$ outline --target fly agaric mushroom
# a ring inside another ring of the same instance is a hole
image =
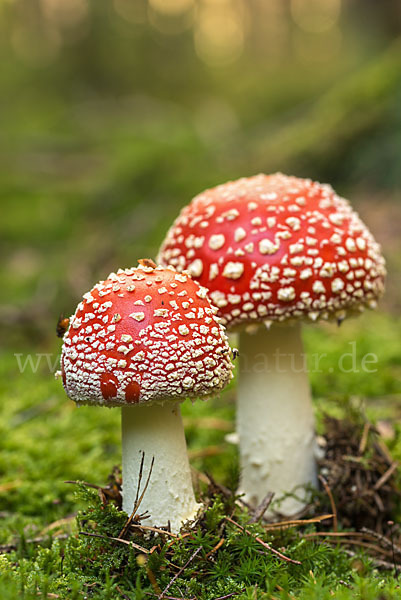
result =
[[[210,298],[218,308],[224,324],[229,328],[265,323],[269,329],[257,327],[252,337],[244,326],[240,331],[240,367],[237,416],[237,429],[239,434],[241,477],[240,488],[248,502],[255,505],[271,490],[279,496],[298,487],[316,483],[314,420],[307,372],[303,360],[303,348],[300,333],[300,322],[332,318],[340,322],[349,314],[361,311],[365,306],[374,307],[384,288],[385,265],[379,246],[346,200],[336,195],[330,186],[304,179],[277,174],[268,176],[262,174],[221,185],[198,195],[181,213],[169,231],[159,253],[159,263],[187,271],[209,290]],[[291,515],[302,506],[302,502],[288,496],[280,505],[280,512]]]
[[[141,511],[149,511],[151,525],[167,525],[169,520],[172,531],[177,532],[184,521],[194,518],[199,508],[194,497],[179,403],[188,397],[208,396],[222,389],[232,377],[232,365],[229,358],[229,348],[224,330],[206,296],[206,290],[185,274],[179,274],[171,267],[151,267],[145,263],[136,268],[120,270],[94,286],[78,306],[64,339],[61,362],[63,382],[67,395],[79,405],[122,406],[123,490],[123,510],[132,514],[136,493],[136,483],[143,453],[148,468],[154,455],[155,461],[149,484],[141,504]]]

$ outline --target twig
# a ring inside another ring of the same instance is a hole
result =
[[[86,532],[81,531],[79,534],[84,536],[105,539],[109,541],[112,541],[125,544],[130,546],[146,554],[149,554],[149,550],[131,541],[125,540],[120,538],[105,536],[106,535],[97,534]]]
[[[142,452],[141,461],[139,471],[137,487],[135,500],[134,505],[134,506],[137,504],[138,500],[139,492],[143,474],[143,468],[144,464],[145,452]]]
[[[221,538],[218,543],[214,546],[214,548],[207,553],[205,557],[206,559],[219,550],[226,540],[224,539],[226,538]]]
[[[164,535],[174,538],[179,538],[180,536],[179,535],[159,528],[134,523],[130,523],[130,527],[148,531],[150,531]]]
[[[223,596],[218,597],[213,600],[225,600],[237,595],[243,591],[245,590],[240,590],[242,591],[236,591]]]
[[[387,461],[390,466],[393,462],[393,457],[392,457],[388,448],[384,440],[379,437],[375,442],[374,445],[375,447],[378,451]]]
[[[68,480],[63,483],[71,484],[80,485],[97,490],[99,496],[103,505],[107,504],[107,500],[114,500],[118,502],[119,491],[117,494],[113,487],[107,486],[104,487],[84,481],[74,480]]]
[[[67,534],[59,534],[61,535],[53,536],[50,535],[46,536],[41,536],[34,538],[24,540],[24,544],[39,544],[43,542],[57,539],[58,540],[68,539],[69,535]],[[0,545],[0,552],[7,553],[17,549],[19,542],[15,542],[10,544]]]
[[[391,551],[387,550],[376,545],[365,541],[360,540],[348,539],[340,538],[336,540],[332,538],[328,538],[325,542],[332,543],[340,544],[344,544],[366,548],[372,550],[376,553],[381,554],[389,558],[393,558],[392,557]],[[375,558],[370,553],[369,558]]]
[[[210,485],[211,485],[216,489],[224,496],[227,498],[232,498],[234,494],[233,493],[232,491],[223,485],[215,481],[215,480],[211,474],[207,472],[203,473],[207,478]]]
[[[186,538],[191,536],[193,534],[190,532],[188,532],[179,536],[180,541],[184,540]],[[166,546],[167,550],[168,549],[175,543],[175,539],[171,540],[173,541],[168,542],[168,543]]]
[[[281,559],[287,562],[294,564],[300,565],[303,564],[299,561],[294,560],[286,556],[275,549],[265,542],[259,537],[253,535],[250,531],[239,524],[227,516],[223,518],[234,525],[242,531],[246,533],[255,539],[259,543],[268,550],[279,557]]]
[[[188,452],[188,456],[190,460],[194,460],[199,458],[203,458],[207,457],[216,456],[223,452],[223,447],[218,445],[212,445],[204,448],[189,450]]]
[[[259,521],[263,516],[270,505],[272,501],[274,496],[274,492],[269,492],[263,499],[260,504],[256,507],[253,513],[253,515],[249,522],[251,523],[255,523]]]
[[[92,488],[97,490],[101,490],[102,488],[101,486],[94,484],[89,483],[84,481],[74,480],[68,480],[63,482],[67,484],[83,485],[86,487]]]
[[[76,517],[76,514],[71,515],[71,516],[57,520],[51,523],[44,528],[41,532],[42,536],[43,535],[49,532],[67,525],[70,525],[72,521],[74,521]]]
[[[232,423],[225,419],[213,417],[184,417],[183,420],[185,429],[188,427],[194,427],[198,430],[199,429],[211,429],[223,431],[231,431],[232,427]]]
[[[277,583],[276,583],[275,587],[278,591],[282,592],[286,592],[291,599],[293,599],[295,598],[293,594],[292,593],[285,590],[282,586]]]
[[[361,529],[361,533],[369,535],[374,538],[383,543],[386,547],[391,548],[393,548],[396,553],[400,555],[401,555],[401,547],[397,545],[388,539],[388,538],[381,534],[373,530],[364,527]]]
[[[145,494],[150,481],[150,478],[152,473],[155,460],[155,458],[153,455],[151,462],[148,474],[147,480],[146,480],[144,488],[138,500],[136,500],[135,505],[137,511]],[[143,452],[143,458],[144,456],[145,452],[144,454]],[[139,490],[139,485],[138,488]]]
[[[358,451],[361,456],[364,452],[367,444],[369,431],[371,427],[371,424],[367,421],[364,425]]]
[[[392,561],[393,559],[395,577],[399,576],[398,575],[398,571],[397,564],[395,556],[395,549],[393,535],[393,528],[394,522],[389,520],[387,524],[390,526],[390,539],[391,543]]]
[[[265,525],[265,530],[275,529],[294,526],[299,526],[316,523],[320,523],[321,521],[333,518],[333,514],[326,514],[321,516],[309,519],[303,519],[289,520],[272,523]]]
[[[125,600],[130,600],[130,599],[121,589],[117,584],[116,587],[117,590]]]
[[[321,482],[326,492],[329,499],[333,515],[333,527],[335,533],[338,529],[338,525],[337,510],[331,490],[327,482],[323,476],[319,474],[319,479]]]
[[[15,544],[6,544],[0,546],[0,553],[6,553],[11,552],[17,548],[17,545]]]
[[[187,567],[202,549],[200,545],[193,553],[182,568],[181,568],[171,580],[161,594],[159,595],[158,600],[162,600],[165,596],[166,593],[177,579],[184,571]]]
[[[397,468],[399,463],[395,462],[394,461],[391,465],[375,484],[373,489],[376,491],[380,489],[384,483],[388,480]]]
[[[210,484],[228,499],[235,497],[234,492],[221,484],[216,482],[211,474],[207,472],[203,473],[207,478]],[[252,510],[252,506],[240,497],[239,497],[234,501],[239,505],[245,506],[247,509]]]
[[[165,596],[164,595],[163,600],[197,600],[197,598],[195,597],[185,598],[182,596],[178,598],[179,597],[169,596]],[[152,592],[145,592],[147,591],[143,592],[147,595],[152,595]]]
[[[302,538],[323,537],[351,537],[349,536],[358,537],[365,537],[364,533],[359,532],[355,532],[349,531],[351,532],[314,532],[310,533],[300,534]]]
[[[135,502],[132,513],[127,520],[125,524],[118,537],[121,539],[125,536],[137,512],[148,487],[154,464],[155,459],[153,455],[147,479],[143,490],[141,494],[138,499],[139,490],[139,486],[142,478],[143,465],[145,453],[142,453],[142,458],[140,467],[139,478],[137,489],[137,493]]]
[[[375,566],[385,568],[383,569],[392,570],[394,569],[394,565],[393,564],[383,560],[371,557],[369,557]],[[344,552],[347,554],[351,557],[356,557],[357,553],[353,551],[346,548],[344,548]]]
[[[17,488],[20,484],[21,486],[21,481],[17,480],[18,481],[14,481],[10,482],[0,485],[0,493],[8,491]]]

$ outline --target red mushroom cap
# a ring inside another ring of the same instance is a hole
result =
[[[201,193],[183,210],[171,228],[159,252],[159,262],[188,272],[210,291],[210,296],[225,324],[232,326],[240,323],[256,321],[282,321],[306,316],[313,320],[333,316],[341,320],[348,309],[353,310],[368,305],[372,307],[384,288],[385,267],[380,247],[346,200],[336,195],[331,186],[278,173],[270,176],[260,175],[227,183]]]
[[[108,406],[160,402],[173,399],[180,400],[190,396],[209,395],[225,386],[233,375],[226,334],[206,295],[206,290],[185,274],[179,274],[172,268],[140,266],[110,274],[106,280],[98,283],[83,298],[70,322],[70,326],[64,337],[61,362],[64,387],[69,397],[79,404],[99,404]]]

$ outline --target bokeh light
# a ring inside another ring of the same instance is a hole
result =
[[[326,31],[335,26],[338,21],[341,11],[341,0],[291,0],[291,12],[294,22],[303,30],[316,33]]]
[[[41,0],[41,5],[44,16],[46,20],[60,27],[72,27],[78,25],[87,17],[88,11],[88,4],[87,0]]]
[[[241,56],[243,50],[245,39],[245,25],[242,12],[237,5],[229,1],[221,0],[209,0],[201,3],[199,7],[196,21],[194,34],[195,48],[198,55],[202,60],[211,66],[224,66],[233,62]]]
[[[194,20],[194,4],[192,0],[167,0],[166,4],[158,0],[149,0],[148,17],[152,26],[163,34],[174,35],[181,33],[192,27]]]
[[[168,15],[178,15],[182,13],[186,12],[194,7],[194,0],[148,0],[151,8],[158,12]]]
[[[61,35],[57,29],[49,27],[41,30],[41,35],[39,36],[37,30],[28,23],[19,22],[11,29],[10,39],[12,47],[18,59],[34,68],[42,68],[47,66],[56,60],[62,43]]]
[[[113,0],[114,8],[118,15],[127,21],[134,24],[140,24],[146,22],[147,18],[147,0]]]
[[[332,27],[329,31],[318,33],[308,33],[301,30],[293,33],[293,47],[296,60],[304,64],[309,64],[314,65],[328,62],[332,60],[341,52],[342,40],[342,33],[338,27]]]

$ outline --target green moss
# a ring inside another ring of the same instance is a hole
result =
[[[138,564],[136,551],[103,539],[79,535],[80,530],[110,536],[118,534],[125,518],[111,506],[102,509],[95,493],[85,491],[79,497],[65,480],[88,480],[102,485],[114,465],[120,464],[120,411],[86,407],[78,410],[65,396],[60,381],[56,381],[43,359],[36,372],[27,367],[21,374],[14,353],[2,354],[0,365],[0,393],[3,399],[0,421],[0,545],[18,540],[18,550],[0,557],[0,587],[2,599],[46,597],[46,593],[65,598],[121,598],[120,588],[131,599],[149,598],[154,591],[146,569],[151,568],[162,590],[177,572],[170,562],[182,567],[199,546],[203,549],[170,590],[172,595],[183,593],[201,600],[210,600],[237,591],[237,598],[330,599],[333,589],[337,599],[360,598],[365,600],[397,597],[397,582],[392,573],[378,573],[363,554],[358,562],[347,557],[339,547],[303,539],[297,530],[290,530],[272,537],[265,534],[260,526],[251,526],[251,532],[260,534],[276,548],[284,547],[287,555],[303,562],[301,567],[284,563],[264,552],[263,547],[231,525],[227,525],[226,542],[210,559],[205,557],[219,542],[222,516],[235,507],[216,497],[207,511],[201,529],[171,546],[169,558],[161,550],[151,556],[147,564]],[[380,366],[372,378],[361,372],[337,373],[330,380],[328,371],[311,373],[319,425],[322,411],[355,419],[364,404],[371,418],[398,417],[399,371],[398,342],[401,331],[397,320],[375,314],[345,323],[339,330],[334,325],[304,329],[307,352],[327,352],[329,359],[326,368],[338,362],[349,341],[356,340],[358,361],[367,350],[377,352]],[[221,483],[234,488],[238,478],[237,448],[225,441],[225,435],[234,429],[234,383],[219,397],[206,402],[184,403],[182,407],[192,465],[200,471],[208,471]],[[73,516],[78,511],[79,524],[67,540],[50,539],[58,530],[45,531],[46,526],[55,521]],[[401,431],[395,426],[395,436],[389,443],[393,457],[401,459]],[[137,542],[148,549],[162,540],[141,539],[138,535]],[[59,353],[58,340],[39,351]],[[248,517],[236,508],[235,517],[243,525]],[[43,544],[31,544],[29,539],[43,537]],[[360,399],[349,399],[358,391]],[[358,576],[363,564],[363,577]]]
[[[3,598],[20,597],[25,598],[50,597],[54,594],[63,599],[80,598],[119,599],[124,594],[133,600],[156,596],[169,585],[168,595],[178,597],[182,594],[202,600],[211,600],[234,592],[239,599],[262,598],[332,598],[359,598],[369,600],[380,591],[384,598],[397,598],[399,593],[397,584],[393,577],[375,572],[363,556],[357,561],[349,559],[341,548],[303,538],[298,530],[292,529],[267,534],[262,524],[249,524],[247,514],[219,497],[211,498],[204,517],[199,525],[190,529],[184,537],[171,541],[157,534],[149,538],[140,532],[129,539],[152,553],[145,555],[142,551],[106,538],[118,537],[127,517],[111,504],[104,506],[95,492],[82,486],[79,493],[80,501],[86,506],[77,515],[77,531],[64,542],[50,540],[47,547],[20,545],[17,551],[0,557],[0,588]],[[302,564],[292,564],[282,561],[268,551],[256,540],[256,536]],[[247,527],[247,534],[224,519],[228,509],[233,518]],[[365,569],[364,578],[357,574]],[[221,538],[225,542],[218,547]]]

